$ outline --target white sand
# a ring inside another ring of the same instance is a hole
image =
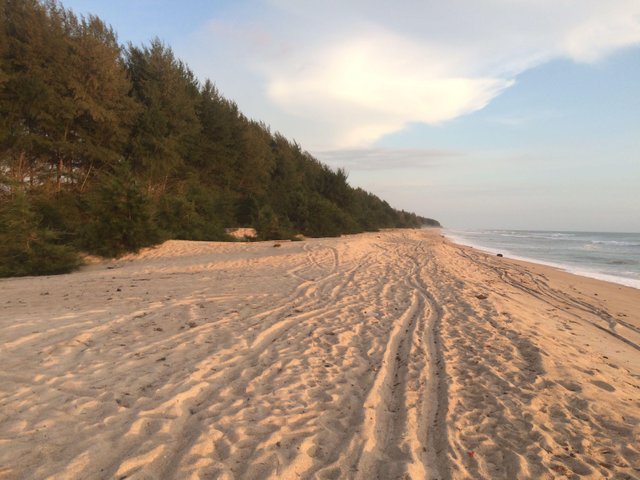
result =
[[[493,257],[448,243],[434,231],[392,231],[383,233],[297,242],[240,244],[169,241],[159,248],[113,262],[99,263],[67,276],[0,279],[0,478],[147,479],[277,479],[578,478],[640,478],[640,291],[520,262]]]

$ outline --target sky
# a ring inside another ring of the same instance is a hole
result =
[[[483,228],[640,232],[640,0],[359,0],[173,0],[67,0],[62,3],[79,14],[95,14],[114,27],[121,43],[142,44],[158,36],[203,80],[209,77],[226,97],[236,101],[244,115],[265,122],[328,165],[347,168],[350,183],[379,195],[393,206],[440,220],[443,225],[457,229]]]

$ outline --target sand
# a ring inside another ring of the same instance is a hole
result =
[[[0,280],[0,479],[111,479],[393,479],[640,478],[640,290],[576,276],[549,268],[492,256],[447,242],[437,231],[407,230],[292,242],[224,243],[173,241],[120,260],[92,264],[70,275]]]

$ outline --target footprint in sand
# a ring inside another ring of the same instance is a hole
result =
[[[615,387],[603,381],[596,380],[592,380],[591,383],[592,384],[600,388],[609,392],[613,392],[616,391]]]
[[[578,384],[573,382],[563,381],[565,382],[558,382],[561,386],[570,391],[575,392],[580,392],[582,391],[582,387]]]

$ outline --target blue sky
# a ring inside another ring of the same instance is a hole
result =
[[[264,121],[328,164],[348,168],[351,183],[375,192],[395,206],[433,217],[454,228],[499,228],[624,231],[640,231],[640,3],[635,0],[515,0],[398,1],[364,0],[314,2],[303,0],[205,1],[75,0],[63,3],[78,13],[95,13],[113,26],[122,42],[142,43],[158,35],[202,78],[211,78],[225,95],[235,100],[246,115]]]

